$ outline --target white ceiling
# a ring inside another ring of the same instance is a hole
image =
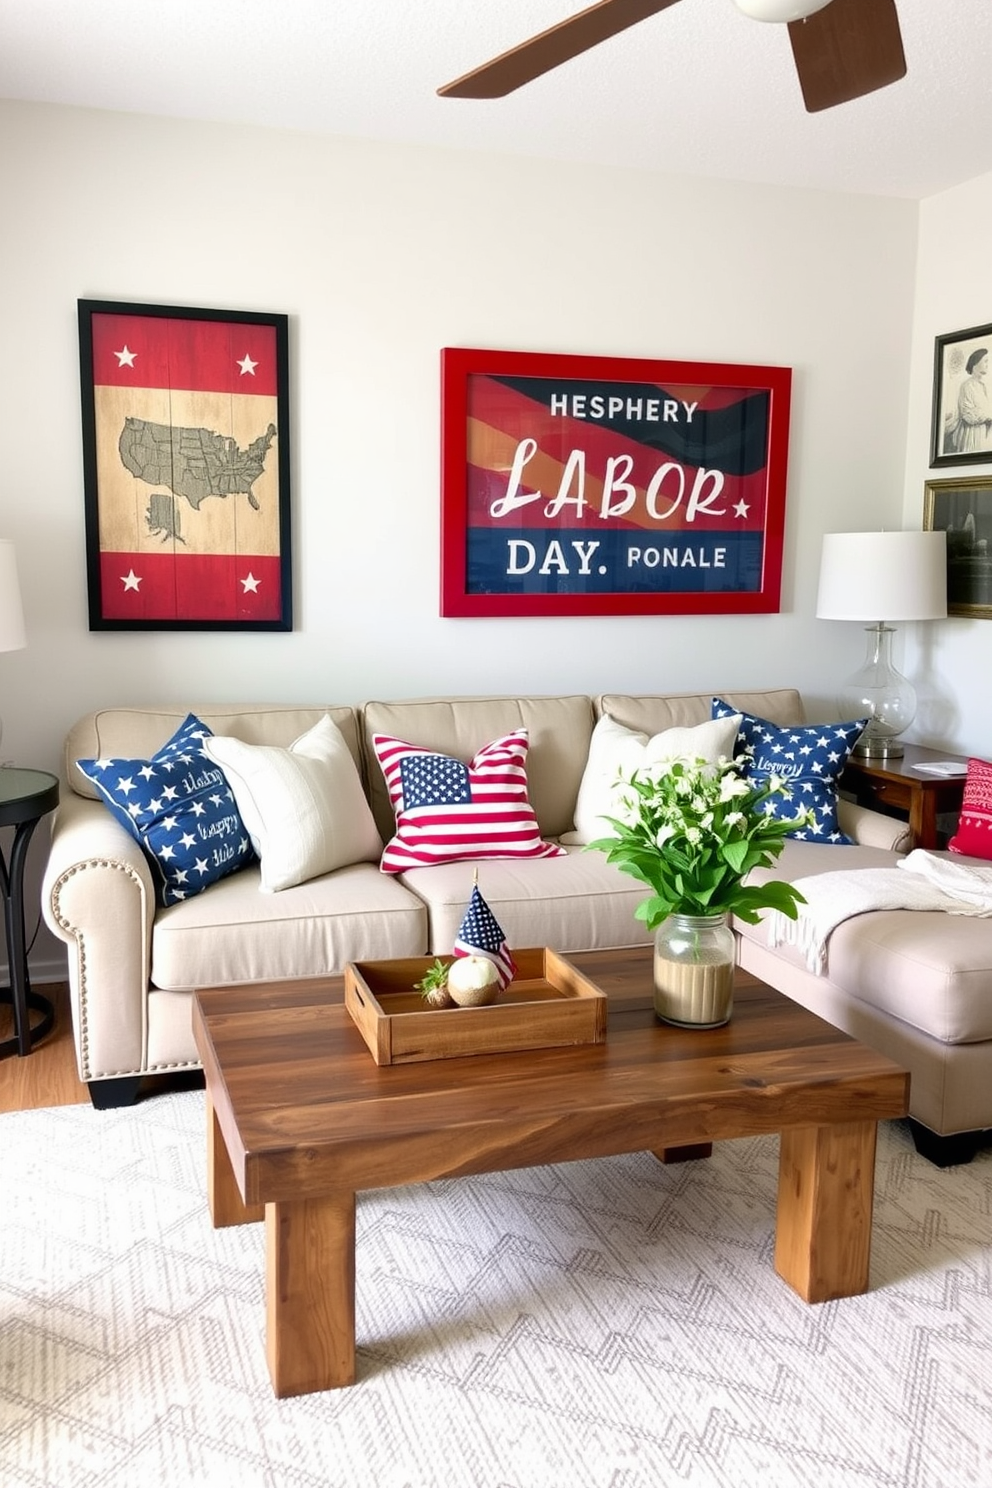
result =
[[[629,166],[671,173],[918,198],[991,171],[992,3],[988,0],[897,0],[909,70],[905,80],[863,99],[813,116],[804,111],[785,27],[748,20],[730,0],[684,0],[500,101],[441,100],[435,88],[581,8],[581,0],[233,0],[0,0],[0,96],[204,120],[224,120],[327,134]]]

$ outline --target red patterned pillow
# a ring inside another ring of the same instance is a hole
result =
[[[562,856],[565,849],[542,840],[527,793],[526,756],[529,744],[528,730],[522,729],[484,745],[467,765],[463,761],[381,734],[373,734],[373,744],[387,787],[396,820],[396,832],[384,850],[380,866],[384,872],[397,873],[406,869],[461,860],[516,857],[539,858]]]
[[[947,844],[950,851],[992,860],[992,763],[976,758],[969,758],[961,812],[956,833]]]

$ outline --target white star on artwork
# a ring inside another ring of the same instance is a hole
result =
[[[126,342],[123,349],[113,353],[118,359],[119,367],[129,366],[133,368],[136,354],[128,348]]]
[[[256,366],[258,365],[257,358],[255,361],[246,353],[244,357],[237,362],[241,370],[241,375],[249,374],[254,375]]]
[[[244,593],[247,594],[248,592],[257,593],[259,588],[260,580],[254,577],[250,570],[248,576],[240,581],[243,586]]]
[[[742,499],[735,504],[733,509],[736,517],[744,519],[748,516],[749,508],[749,504]]]
[[[125,592],[129,590],[139,591],[141,577],[136,576],[132,567],[127,576],[121,576]]]

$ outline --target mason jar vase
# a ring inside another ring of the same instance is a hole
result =
[[[654,955],[654,1004],[656,1015],[664,1022],[684,1027],[713,1028],[727,1023],[731,1017],[736,956],[736,942],[727,914],[700,915],[672,914],[656,929]]]

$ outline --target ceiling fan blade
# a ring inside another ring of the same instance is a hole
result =
[[[827,6],[804,20],[789,22],[788,30],[807,112],[816,112],[844,103],[896,82],[904,76],[907,71],[895,0],[832,0]]]
[[[439,97],[494,98],[503,96],[646,18],[671,6],[678,0],[600,0],[592,5],[437,90]]]

